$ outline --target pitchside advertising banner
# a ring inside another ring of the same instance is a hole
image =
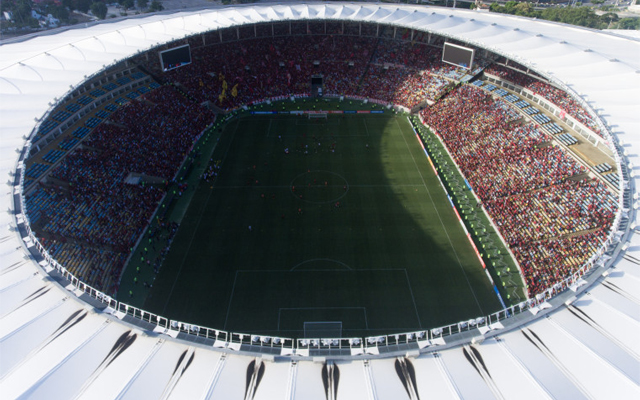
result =
[[[308,110],[282,111],[270,110],[272,111],[250,111],[250,114],[255,115],[265,115],[284,114],[293,115],[316,114],[382,114],[385,112],[382,110],[326,110],[328,111]]]

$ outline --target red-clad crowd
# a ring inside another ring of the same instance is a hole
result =
[[[584,175],[585,169],[559,148],[551,144],[548,135],[538,132],[533,124],[522,124],[514,111],[501,100],[495,100],[474,85],[465,85],[454,90],[438,103],[421,113],[425,122],[439,135],[497,227],[523,269],[530,296],[534,295],[582,265],[602,244],[605,233],[612,223],[617,207],[616,197],[599,181],[587,179]],[[573,245],[582,246],[577,250]]]
[[[118,109],[106,123],[99,125],[81,147],[63,159],[60,165],[50,173],[50,185],[42,184],[25,197],[31,224],[40,238],[56,244],[52,248],[62,265],[76,266],[83,276],[102,289],[110,292],[117,281],[128,254],[149,221],[165,191],[166,183],[173,179],[198,136],[216,117],[213,113],[194,103],[170,86],[164,86]],[[162,183],[156,184],[132,183],[140,176],[144,179]]]
[[[49,174],[54,185],[42,185],[26,196],[28,215],[34,229],[64,265],[77,265],[78,273],[97,287],[108,292],[115,290],[124,262],[164,194],[165,185],[134,184],[132,173],[168,183],[175,175],[199,134],[216,116],[200,104],[208,103],[227,110],[278,96],[311,93],[311,77],[321,74],[325,93],[375,99],[412,108],[427,101],[436,103],[421,112],[423,119],[439,135],[499,229],[524,272],[530,295],[536,294],[583,263],[600,246],[618,205],[605,186],[595,181],[580,180],[586,171],[533,125],[524,123],[519,114],[502,100],[494,100],[481,89],[466,84],[455,89],[450,78],[466,74],[440,61],[440,49],[421,42],[422,36],[409,42],[410,30],[401,34],[405,41],[388,39],[391,30],[377,37],[323,34],[305,35],[302,29],[331,31],[320,24],[256,26],[250,35],[276,35],[222,43],[216,42],[212,33],[190,39],[193,63],[164,74],[153,57],[137,56],[133,60],[167,84],[122,107],[92,132],[79,149],[70,154]],[[539,93],[581,120],[589,116],[567,94],[534,78],[494,65],[488,71]],[[208,170],[203,179],[215,179],[216,170]],[[242,35],[245,29],[219,33]],[[358,29],[378,29],[375,25]]]
[[[152,62],[145,66],[149,69],[155,70],[169,81],[177,83],[199,102],[209,101],[219,107],[227,110],[282,95],[311,94],[311,77],[318,75],[323,77],[324,93],[331,95],[357,96],[379,100],[410,108],[427,100],[436,100],[452,82],[443,77],[456,68],[439,61],[440,49],[423,43],[366,37],[334,35],[309,35],[304,36],[257,38],[228,43],[220,43],[204,46],[195,44],[192,48],[192,64],[163,74],[158,71],[158,66]]]
[[[486,68],[485,72],[502,78],[508,81],[530,90],[548,100],[552,103],[559,107],[584,125],[596,133],[600,132],[591,114],[584,109],[574,98],[564,91],[555,87],[550,84],[501,65],[493,64]]]

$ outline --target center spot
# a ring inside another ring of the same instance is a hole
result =
[[[319,204],[332,203],[336,202],[346,195],[349,189],[348,183],[344,177],[339,174],[330,171],[318,170],[311,170],[296,176],[292,181],[290,187],[292,195],[301,201],[314,204]]]

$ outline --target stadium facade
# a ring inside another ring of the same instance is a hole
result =
[[[7,398],[155,398],[294,399],[475,398],[636,398],[640,396],[640,299],[640,240],[637,235],[635,158],[640,152],[640,141],[636,134],[640,126],[640,41],[609,33],[547,22],[480,12],[430,7],[334,2],[236,7],[182,11],[114,21],[17,40],[0,45],[0,164],[9,183],[0,198],[5,211],[0,218],[6,229],[0,241],[0,393]],[[513,317],[483,322],[481,327],[466,326],[462,332],[452,336],[409,334],[347,342],[283,345],[277,338],[245,337],[175,322],[163,321],[95,292],[72,279],[68,281],[45,259],[38,259],[20,207],[21,192],[20,181],[30,134],[59,100],[110,65],[164,43],[219,28],[262,22],[324,20],[376,23],[427,31],[505,56],[549,79],[582,101],[583,106],[598,115],[598,124],[620,165],[621,210],[607,253],[600,256],[588,275],[571,281],[571,288],[552,298],[543,297]]]

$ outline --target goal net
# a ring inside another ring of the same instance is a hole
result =
[[[322,321],[313,321],[311,322],[304,322],[304,338],[342,338],[342,321],[334,321],[330,322]]]
[[[309,119],[314,119],[327,120],[328,115],[329,114],[325,112],[321,112],[319,113],[309,113],[307,114]]]

